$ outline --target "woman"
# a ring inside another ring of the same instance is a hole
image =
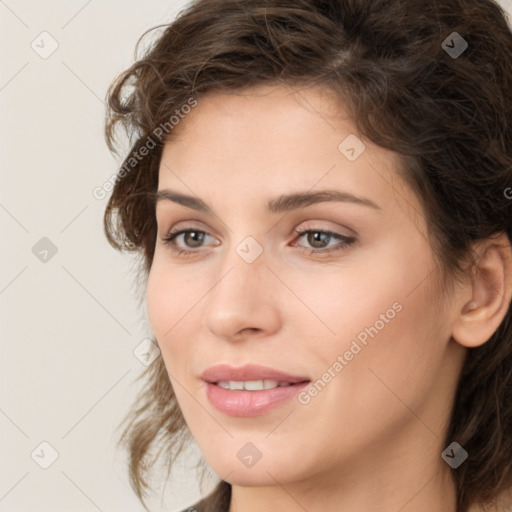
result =
[[[512,481],[512,255],[510,245],[512,234],[512,35],[502,9],[491,0],[436,0],[429,2],[386,0],[204,0],[193,3],[113,85],[109,92],[108,143],[114,149],[116,128],[124,125],[133,142],[121,168],[105,214],[106,234],[115,248],[140,252],[148,314],[161,354],[146,370],[147,385],[130,415],[121,440],[129,449],[131,483],[142,501],[148,489],[147,474],[162,453],[170,470],[181,448],[192,438],[221,482],[212,493],[189,511],[444,511],[509,510]]]

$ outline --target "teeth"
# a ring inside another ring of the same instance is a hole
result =
[[[263,380],[258,380],[260,381],[246,381],[243,383],[245,391],[246,390],[253,391],[265,389]],[[269,389],[277,386],[277,382],[275,385],[268,388],[267,389]]]
[[[219,387],[230,390],[244,390],[255,391],[260,390],[273,389],[277,387],[282,387],[292,385],[288,382],[280,382],[273,380],[256,380],[254,381],[220,381],[216,383]]]

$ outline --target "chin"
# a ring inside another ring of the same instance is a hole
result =
[[[209,466],[215,474],[232,485],[237,485],[251,487],[275,486],[277,481],[281,484],[286,484],[292,481],[303,479],[303,473],[306,467],[299,468],[297,462],[298,455],[290,453],[286,454],[279,453],[269,447],[262,447],[261,458],[248,467],[244,461],[244,455],[251,452],[251,448],[241,449],[236,441],[236,448],[227,447],[223,453],[211,454],[204,457]],[[251,463],[250,459],[247,464]]]
[[[291,475],[289,474],[277,472],[270,467],[261,465],[261,467],[245,468],[238,468],[229,470],[223,473],[215,473],[219,476],[232,485],[248,487],[260,487],[275,486],[277,481],[281,484],[286,484]],[[221,475],[226,475],[226,478],[225,478]]]

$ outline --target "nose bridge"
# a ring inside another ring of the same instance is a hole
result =
[[[223,257],[222,270],[219,276],[222,276],[215,287],[214,296],[219,299],[248,301],[254,299],[261,303],[261,298],[257,297],[261,291],[266,286],[262,286],[271,274],[266,267],[267,259],[262,246],[254,237],[245,237],[240,243],[229,249],[229,253]]]
[[[254,237],[245,237],[239,244],[229,249],[229,253],[224,255],[220,268],[219,277],[209,295],[205,318],[206,327],[217,336],[227,339],[233,337],[240,331],[247,328],[268,331],[275,330],[278,317],[278,305],[273,296],[267,292],[271,285],[269,281],[274,277],[267,267],[267,258],[262,246]]]

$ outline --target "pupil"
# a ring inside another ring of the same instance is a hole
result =
[[[314,247],[322,247],[326,244],[321,242],[323,237],[325,243],[325,238],[330,238],[329,236],[324,233],[314,232],[315,233],[310,233],[308,237],[308,243],[309,243]],[[314,245],[318,242],[320,242],[320,245]]]
[[[190,246],[195,247],[200,246],[203,238],[204,234],[199,232],[192,231],[190,232],[185,233],[185,243]],[[191,238],[192,243],[190,244],[189,242]]]

